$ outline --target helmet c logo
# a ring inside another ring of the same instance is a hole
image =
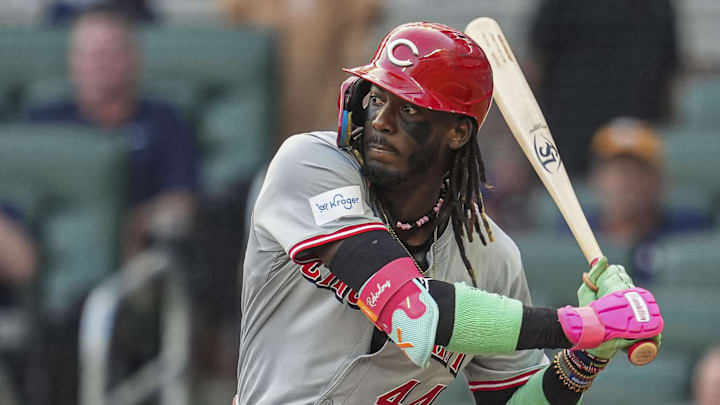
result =
[[[397,59],[394,55],[395,48],[401,45],[407,46],[412,52],[415,57],[419,55],[418,49],[414,43],[407,39],[398,39],[389,43],[387,47],[387,55],[390,62],[400,67],[405,67],[413,65],[413,62],[408,59],[404,60]]]

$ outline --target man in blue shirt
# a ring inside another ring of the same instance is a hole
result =
[[[197,185],[197,152],[190,129],[184,124],[173,107],[168,104],[142,98],[139,87],[139,51],[134,41],[133,27],[124,15],[109,7],[100,6],[89,9],[78,17],[72,28],[69,66],[76,97],[62,102],[36,107],[27,113],[27,120],[35,122],[61,122],[93,126],[99,128],[120,130],[125,133],[129,154],[129,212],[124,226],[123,252],[126,259],[146,247],[152,221],[160,214],[182,225],[187,225],[192,217]]]

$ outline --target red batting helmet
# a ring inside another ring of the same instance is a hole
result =
[[[483,123],[491,103],[493,87],[492,70],[484,52],[477,43],[458,30],[437,23],[417,22],[400,25],[389,33],[380,44],[370,64],[345,71],[376,85],[416,105],[429,109],[461,114],[474,118],[479,126]],[[353,110],[349,94],[357,84],[357,80],[348,79],[342,86],[339,103],[339,146],[347,133],[347,125],[346,110]]]

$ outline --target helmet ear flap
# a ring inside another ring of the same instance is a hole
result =
[[[352,124],[358,127],[364,125],[367,115],[366,110],[363,106],[363,101],[365,97],[369,92],[371,84],[368,80],[360,79],[353,87],[349,102],[348,103],[348,108],[352,113],[351,118]]]
[[[366,112],[363,106],[363,100],[370,90],[371,83],[368,81],[353,75],[342,84],[338,107],[338,132],[337,145],[341,148],[349,148],[352,141],[351,136],[353,129],[363,126],[366,116]]]

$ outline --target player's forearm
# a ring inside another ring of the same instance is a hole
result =
[[[614,338],[638,339],[656,335],[662,329],[661,319],[648,319],[647,323],[623,329],[623,320],[632,315],[629,303],[620,296],[605,296],[586,307],[574,308],[569,306],[557,310],[523,307],[521,301],[471,287],[462,283],[453,284],[425,278],[412,259],[385,231],[374,231],[347,238],[338,248],[329,266],[331,271],[359,293],[358,305],[366,316],[395,342],[415,364],[427,367],[433,345],[446,346],[449,350],[471,355],[488,355],[507,354],[519,349],[571,347],[578,349],[595,347]],[[648,307],[648,317],[660,318],[650,292],[638,289],[631,292]],[[606,323],[614,326],[606,330]]]
[[[456,285],[438,280],[429,280],[427,292],[438,310],[437,327],[431,343],[447,347],[451,350],[469,354],[480,354],[484,355],[510,353],[518,349],[571,347],[557,321],[556,310],[524,307],[520,301],[480,290],[461,284]],[[331,260],[329,267],[338,277],[358,292],[365,286],[375,289],[368,296],[371,301],[387,296],[393,287],[375,286],[371,280],[380,269],[394,273],[418,270],[404,269],[394,261],[404,258],[410,264],[406,257],[407,253],[401,248],[386,233],[377,231],[350,238],[323,250],[321,257]],[[375,301],[363,304],[369,308]],[[387,270],[387,266],[398,266]]]

